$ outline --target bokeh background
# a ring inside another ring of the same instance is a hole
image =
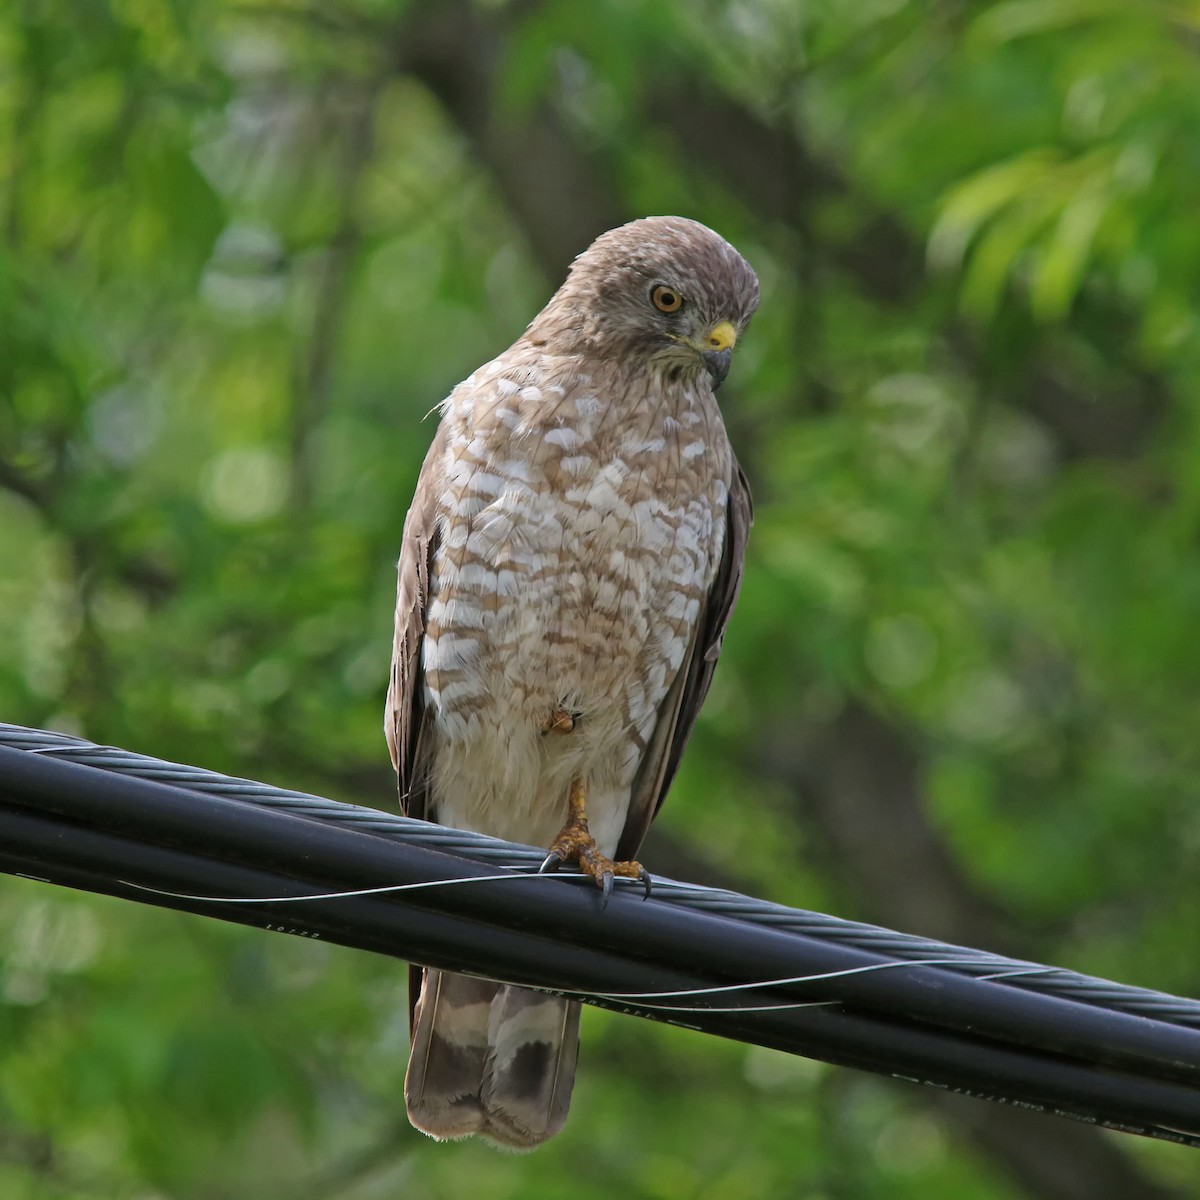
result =
[[[475,366],[509,345],[595,234],[639,214],[684,213],[718,228],[758,267],[765,295],[721,401],[759,502],[745,589],[714,688],[671,800],[643,855],[652,870],[1189,995],[1200,986],[1200,546],[1200,219],[1200,20],[1195,3],[1116,0],[732,0],[490,0],[14,0],[0,8],[0,717],[382,807],[395,795],[381,731],[398,537],[440,398]],[[0,1194],[20,1200],[367,1200],[379,1197],[905,1198],[1096,1200],[1197,1195],[1200,1157],[1189,1152],[591,1011],[569,1130],[532,1157],[433,1144],[407,1128],[400,1094],[407,1047],[405,972],[395,961],[0,879]]]

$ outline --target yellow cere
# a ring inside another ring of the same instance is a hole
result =
[[[732,323],[728,321],[723,321],[712,328],[705,340],[707,349],[720,351],[730,349],[735,346],[737,337],[736,331]]]

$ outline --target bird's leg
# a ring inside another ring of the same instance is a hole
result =
[[[552,845],[541,868],[542,872],[554,871],[565,862],[576,862],[584,873],[592,877],[603,892],[603,903],[607,904],[616,876],[639,879],[644,885],[646,897],[651,893],[650,876],[638,861],[613,861],[600,852],[589,830],[586,812],[586,785],[582,776],[576,776],[571,783],[568,800],[568,818]]]

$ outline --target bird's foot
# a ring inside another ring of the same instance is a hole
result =
[[[606,906],[611,895],[613,878],[617,877],[640,881],[646,890],[646,895],[650,895],[650,876],[642,864],[635,862],[615,862],[597,849],[595,839],[588,831],[587,819],[577,820],[573,815],[554,841],[541,867],[541,871],[556,871],[565,863],[578,863],[583,874],[591,876],[604,895],[600,906]]]
[[[637,879],[643,884],[646,898],[651,894],[651,877],[638,861],[614,861],[600,851],[588,828],[585,806],[586,793],[582,780],[576,779],[571,788],[568,820],[551,846],[549,852],[540,869],[542,873],[556,871],[563,863],[576,862],[581,870],[592,878],[602,890],[602,907],[607,905],[616,877]]]

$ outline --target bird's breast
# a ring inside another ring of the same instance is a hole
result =
[[[659,706],[686,653],[720,551],[731,459],[723,431],[639,420],[622,429],[615,422],[602,432],[566,421],[552,422],[536,437],[486,439],[464,430],[447,475],[441,546],[433,564],[423,657],[427,691],[449,732],[469,737],[473,729],[498,717],[533,725],[556,706],[581,714],[579,742],[631,730],[647,738]]]

